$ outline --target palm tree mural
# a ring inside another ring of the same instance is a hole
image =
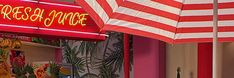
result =
[[[97,42],[95,41],[73,41],[69,43],[69,41],[65,40],[63,41],[64,53],[64,59],[66,59],[66,62],[72,64],[73,72],[75,78],[117,78],[120,76],[116,73],[119,73],[123,67],[123,63],[124,59],[123,60],[124,55],[123,50],[124,52],[123,41],[123,34],[119,33],[117,33],[111,32],[113,33],[108,33],[109,35],[109,39],[108,37],[106,41]],[[131,65],[132,67],[133,61],[133,54],[132,47],[131,49],[130,53]],[[98,70],[98,73],[94,73],[90,72],[93,70]],[[130,39],[130,44],[133,44],[132,43],[132,39]],[[80,43],[77,45],[73,43],[75,43]],[[129,46],[131,47],[133,46],[131,45]],[[86,74],[81,74],[84,73]],[[101,47],[101,51],[100,49]]]
[[[72,68],[72,77],[79,78],[81,77],[80,74],[81,73],[85,71],[85,67],[84,69],[85,63],[85,59],[81,57],[76,57],[79,55],[79,51],[77,51],[78,46],[73,46],[73,47],[70,45],[69,44],[67,40],[63,42],[63,47],[64,45],[63,49],[64,47],[64,58],[66,62],[67,63],[71,64]]]

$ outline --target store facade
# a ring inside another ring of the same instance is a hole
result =
[[[104,31],[100,30],[100,29],[86,12],[80,7],[76,4],[72,3],[56,1],[40,0],[41,1],[27,0],[1,0],[0,3],[0,34],[1,50],[0,48],[1,57],[0,78],[7,78],[14,77],[18,78],[18,76],[16,69],[28,65],[35,67],[35,72],[24,71],[30,74],[29,77],[33,73],[37,78],[41,75],[39,71],[40,71],[46,67],[51,63],[58,63],[58,64],[62,63],[63,59],[61,44],[61,39],[80,40],[97,41],[101,41],[105,40],[107,36]],[[70,69],[66,69],[65,72],[70,72]],[[19,76],[25,76],[24,74]]]

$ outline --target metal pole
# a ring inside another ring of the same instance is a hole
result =
[[[130,57],[129,54],[130,56],[129,51],[129,35],[128,34],[124,34],[124,78],[130,78]]]
[[[214,0],[213,3],[213,65],[212,70],[213,68],[212,77],[214,78],[218,78],[217,73],[218,75],[217,71],[218,73],[217,69],[218,65],[217,67],[217,52],[218,38],[218,0]]]

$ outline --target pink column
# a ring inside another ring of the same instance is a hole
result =
[[[165,69],[166,64],[165,66],[166,53],[165,50],[166,48],[165,43],[158,40],[151,39],[137,36],[134,36],[133,40],[134,58],[134,78],[164,78],[166,77],[165,73],[166,67]]]
[[[198,78],[212,78],[212,43],[199,43],[198,46]]]

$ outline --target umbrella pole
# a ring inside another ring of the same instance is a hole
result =
[[[212,70],[213,68],[212,77],[214,78],[218,78],[217,73],[218,75],[217,71],[218,73],[217,69],[218,65],[217,67],[217,60],[218,62],[217,57],[217,52],[218,38],[218,0],[213,0],[213,58],[212,56],[213,60],[213,65]]]

